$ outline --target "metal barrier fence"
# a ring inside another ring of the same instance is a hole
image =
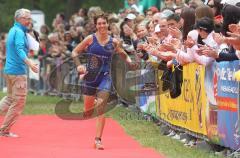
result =
[[[36,63],[40,65],[39,73],[37,75],[30,72],[28,74],[28,91],[37,95],[48,95],[61,96],[66,98],[81,99],[81,90],[80,86],[81,82],[79,78],[79,74],[76,70],[75,65],[70,57],[65,58],[57,57],[54,58],[50,57],[46,57],[41,60],[33,59]],[[122,101],[128,104],[135,104],[136,91],[130,88],[136,88],[136,85],[142,84],[143,87],[145,82],[155,82],[154,78],[154,71],[144,63],[145,67],[144,68],[152,73],[143,73],[139,70],[140,71],[134,73],[136,77],[129,77],[128,75],[129,69],[125,62],[117,55],[112,56],[111,69],[111,75],[113,82],[114,91],[120,96]],[[6,86],[5,81],[3,77],[3,70],[1,70],[0,87],[0,91],[6,91]],[[81,63],[86,63],[86,57],[80,56]]]
[[[5,65],[5,60],[1,60],[0,63],[0,90],[2,91],[6,91],[6,83],[4,79],[3,68],[4,63]]]

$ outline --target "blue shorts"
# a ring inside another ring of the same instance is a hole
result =
[[[110,77],[109,73],[105,72],[101,72],[94,81],[89,81],[85,80],[84,82],[82,91],[84,95],[89,95],[91,96],[96,95],[97,92],[102,91],[110,92],[112,89],[112,81]]]

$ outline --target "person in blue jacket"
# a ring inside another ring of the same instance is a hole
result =
[[[33,62],[29,60],[28,55],[29,49],[29,45],[26,34],[28,29],[28,27],[31,23],[31,15],[30,10],[24,9],[23,8],[16,10],[14,18],[15,18],[15,22],[11,29],[9,30],[7,39],[6,44],[6,61],[4,69],[4,76],[6,80],[7,86],[7,94],[0,102],[0,112],[6,113],[2,124],[0,128],[0,136],[13,137],[18,137],[18,135],[10,132],[11,127],[12,127],[23,110],[25,104],[27,93],[27,65],[33,72],[38,73],[38,66],[33,63]]]

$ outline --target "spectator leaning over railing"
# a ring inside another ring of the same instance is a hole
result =
[[[132,28],[129,27],[126,21],[125,21],[121,23],[120,28],[120,38],[122,41],[122,45],[125,51],[129,54],[133,53],[135,51],[134,46],[134,42],[135,42],[137,38]]]
[[[136,33],[141,33],[143,23],[148,30],[147,40],[149,41],[142,43],[147,45],[144,48],[148,54],[157,56],[159,61],[166,61],[168,68],[172,68],[172,64],[177,64],[184,65],[193,62],[197,62],[204,65],[208,64],[205,59],[214,59],[211,61],[225,61],[238,60],[237,52],[233,45],[225,42],[226,48],[221,51],[222,47],[221,44],[231,27],[235,26],[239,19],[239,8],[237,3],[240,0],[232,0],[230,5],[228,0],[225,4],[220,3],[220,0],[208,0],[208,5],[204,5],[201,0],[192,0],[184,5],[181,0],[170,0],[165,3],[173,4],[169,8],[165,8],[160,11],[154,6],[146,10],[145,15],[140,15],[133,9],[128,9],[122,10],[120,14],[110,13],[108,17],[109,23],[109,33],[113,37],[121,40],[121,44],[126,52],[133,55],[137,48]],[[50,62],[51,67],[54,67],[64,59],[72,49],[74,49],[77,43],[81,42],[84,38],[93,33],[96,29],[94,24],[93,17],[102,13],[103,12],[99,6],[89,8],[88,13],[86,9],[81,9],[73,15],[69,21],[66,21],[63,14],[57,14],[53,23],[55,24],[53,34],[50,32],[50,42],[47,42],[46,50],[51,55]],[[207,16],[214,21],[214,25],[219,27],[218,28],[214,27],[214,32],[218,32],[221,30],[223,35],[214,33],[212,33],[213,40],[219,45],[213,48],[207,46],[204,41],[199,32],[203,32],[202,27],[198,30],[194,27],[195,21]],[[45,26],[40,34],[48,34]],[[49,66],[44,66],[47,71]],[[172,8],[177,4],[177,8]],[[203,54],[197,53],[201,51],[201,49]]]
[[[216,61],[220,62],[221,61],[228,61],[239,60],[239,56],[238,58],[236,51],[236,48],[234,47],[230,44],[225,42],[225,37],[220,34],[215,33],[213,36],[214,40],[216,41],[219,46],[218,45],[218,49],[209,47],[206,46],[201,49],[205,50],[203,52],[204,55],[212,57],[216,59]],[[240,21],[240,17],[239,15],[240,11],[240,7],[235,6],[227,4],[222,11],[223,15],[223,23],[224,25],[223,30],[223,34],[227,35],[228,37],[228,31],[234,32],[238,29],[235,29],[239,26],[236,24]],[[226,29],[225,26],[228,26]]]
[[[76,44],[74,40],[70,31],[66,31],[64,34],[64,44],[66,47],[68,52],[72,52],[73,48],[77,45]]]
[[[13,26],[10,30],[8,34],[6,46],[6,63],[4,69],[5,76],[7,83],[7,96],[3,98],[0,103],[0,111],[7,112],[5,116],[4,120],[0,128],[0,136],[13,137],[19,137],[15,134],[9,132],[11,128],[16,121],[18,117],[21,113],[24,107],[26,99],[27,91],[27,66],[34,72],[38,72],[38,66],[32,63],[28,58],[28,54],[29,50],[26,33],[28,29],[27,28],[31,22],[31,15],[29,10],[25,9],[20,9],[15,12],[15,22]]]
[[[196,26],[198,33],[200,36],[204,44],[213,48],[217,48],[218,46],[214,39],[213,40],[214,28],[214,21],[211,19],[207,17],[204,17],[196,21]],[[193,53],[194,58],[197,63],[205,66],[211,64],[214,60],[214,58],[210,57],[208,57],[202,54],[201,50],[197,48],[204,46],[205,45],[198,44],[196,48]]]

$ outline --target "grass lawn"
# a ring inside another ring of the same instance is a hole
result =
[[[166,136],[160,135],[160,131],[158,126],[152,122],[147,121],[139,118],[135,113],[125,108],[121,107],[115,107],[114,109],[107,113],[107,117],[108,116],[118,121],[129,135],[130,135],[144,146],[151,147],[170,158],[218,158],[212,153],[206,152],[206,151],[193,148],[189,148],[184,146],[181,142],[172,139]],[[41,96],[28,95],[27,102],[24,111],[24,115],[48,114],[54,114],[54,110],[56,103],[62,99],[57,97]],[[81,111],[82,107],[82,103],[74,103],[71,107],[71,111],[77,112]],[[0,93],[0,99],[5,95],[2,93]]]

